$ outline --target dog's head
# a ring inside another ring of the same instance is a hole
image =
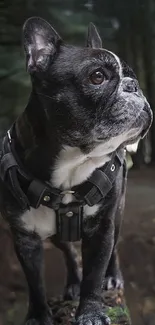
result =
[[[65,44],[55,30],[43,19],[34,17],[27,20],[24,26],[24,45],[26,53],[27,63],[27,68],[32,78],[33,91],[42,105],[42,108],[45,112],[48,128],[55,126],[59,135],[64,143],[73,146],[77,146],[88,152],[99,143],[105,143],[105,147],[107,151],[111,152],[120,146],[131,143],[144,136],[147,132],[151,124],[152,119],[152,115],[150,107],[140,88],[139,84],[135,75],[131,68],[125,63],[119,59],[117,55],[103,48],[100,37],[94,25],[90,24],[88,31],[87,45],[84,47],[76,47]]]

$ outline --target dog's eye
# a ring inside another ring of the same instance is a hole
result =
[[[100,70],[96,71],[91,74],[90,79],[91,83],[95,85],[99,85],[102,84],[105,79],[105,78],[104,74],[100,71],[98,71]]]

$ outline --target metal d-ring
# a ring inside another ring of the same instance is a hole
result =
[[[112,172],[115,171],[115,164],[112,164],[111,166],[111,170]]]
[[[8,137],[10,144],[12,141],[10,131],[9,129],[7,132]]]

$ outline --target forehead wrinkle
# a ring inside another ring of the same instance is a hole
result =
[[[118,73],[121,79],[123,75],[123,69],[120,60],[118,56],[112,52],[105,49],[93,49],[93,52],[89,53],[92,54],[87,57],[87,58],[85,57],[84,56],[82,62],[77,62],[78,66],[76,64],[76,73],[77,71],[77,67],[79,71],[80,70],[87,69],[93,65],[93,64],[97,66],[98,65],[106,64],[108,62],[110,63],[118,69]],[[109,52],[110,56],[108,57],[107,55]],[[74,67],[75,69],[75,65],[74,63]],[[105,58],[104,56],[105,54]],[[111,61],[110,59],[111,57]]]
[[[99,58],[91,57],[93,58],[85,59],[83,61],[78,64],[78,66],[79,70],[88,69],[94,64],[95,66],[103,64],[103,60]]]
[[[107,62],[111,63],[118,71],[120,78],[122,78],[123,74],[123,69],[120,60],[117,55],[110,51],[102,48],[100,49],[92,49],[91,51],[87,48],[83,50],[80,54],[80,56],[78,52],[80,48],[73,48],[73,53],[71,56],[70,53],[69,48],[66,48],[67,51],[63,51],[58,58],[57,63],[59,64],[60,60],[62,64],[63,61],[64,63],[64,69],[67,71],[64,73],[71,73],[71,70],[74,73],[76,70],[76,74],[81,73],[81,70],[85,70],[92,66],[94,63],[94,66],[101,65]],[[61,65],[60,63],[60,75],[62,74]],[[59,71],[59,66],[58,69]]]
[[[119,75],[121,79],[123,76],[123,71],[121,63],[119,58],[116,54],[111,51],[105,49],[105,51],[111,54],[115,59],[118,65],[119,69]]]

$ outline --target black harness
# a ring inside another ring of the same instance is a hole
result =
[[[13,135],[15,126],[13,125],[11,129],[7,133],[3,140],[2,146],[2,150],[0,153],[0,177],[5,183],[20,206],[23,211],[32,207],[36,209],[41,205],[54,209],[56,211],[57,235],[62,241],[77,241],[81,239],[82,228],[83,210],[84,205],[92,206],[99,203],[100,201],[104,199],[111,189],[121,166],[124,165],[124,177],[126,173],[126,165],[124,161],[124,155],[122,155],[122,149],[114,153],[110,161],[100,168],[95,170],[89,178],[83,183],[68,190],[63,191],[52,187],[50,183],[41,181],[33,177],[30,173],[26,171],[19,158],[15,150],[14,139]],[[66,205],[62,203],[63,196],[70,193],[75,197],[75,202],[72,202]]]

